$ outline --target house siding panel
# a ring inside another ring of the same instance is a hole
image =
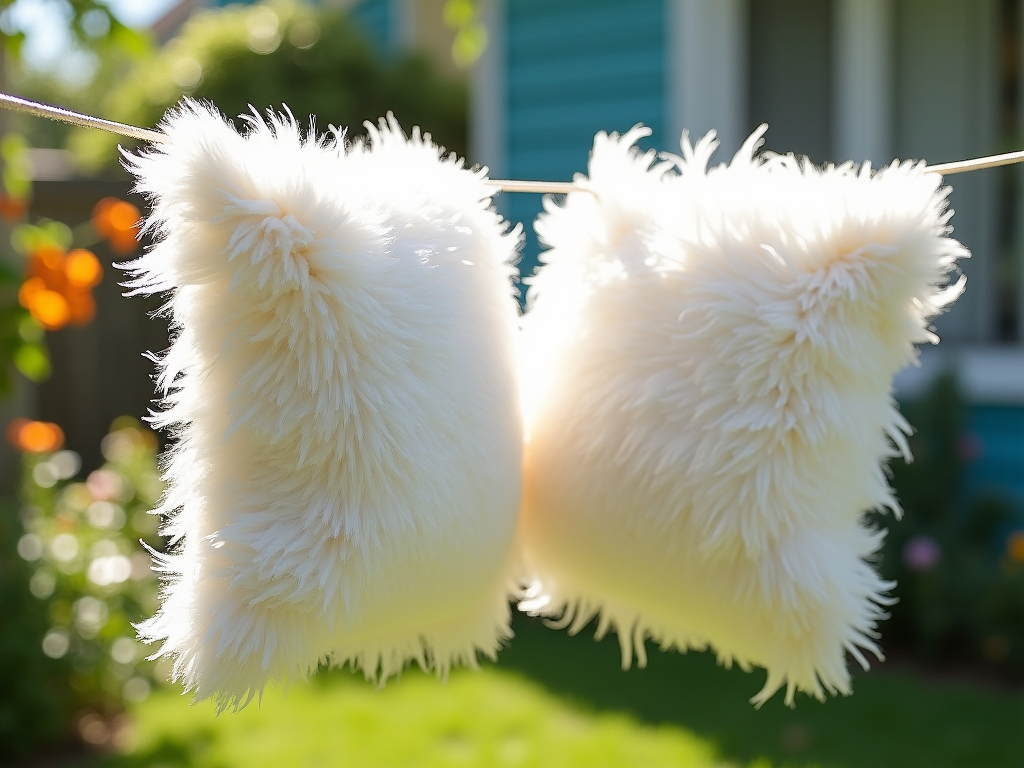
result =
[[[1016,406],[983,404],[971,406],[969,417],[969,431],[979,439],[979,453],[969,469],[967,477],[968,493],[970,497],[991,493],[1014,500],[1024,523],[1024,438],[1024,407]]]
[[[997,82],[997,6],[995,0],[895,0],[894,5],[895,54],[895,101],[894,105],[895,153],[899,158],[921,158],[933,163],[985,155],[1001,150],[997,140],[996,102],[993,84]],[[960,264],[968,279],[968,289],[950,311],[934,321],[943,344],[988,342],[995,336],[996,310],[993,267],[997,257],[996,222],[999,173],[989,171],[952,176],[950,203],[956,214],[952,221],[955,236],[971,249],[975,257]]]
[[[576,172],[584,172],[595,134],[601,130],[623,132],[641,122],[655,131],[646,145],[675,149],[676,143],[665,138],[665,0],[638,0],[628,3],[615,0],[508,0],[505,5],[507,138],[506,143],[506,167],[509,177],[568,181]],[[520,268],[523,276],[531,274],[537,263],[538,248],[532,224],[542,207],[539,195],[505,195],[498,204],[509,219],[522,222],[528,238]]]
[[[832,160],[831,96],[832,92],[832,4],[818,0],[749,0],[749,100],[750,130],[763,122],[769,125],[765,148],[775,151],[808,156],[818,164]]]
[[[393,37],[392,25],[394,21],[391,17],[391,0],[360,0],[351,8],[350,13],[352,17],[364,30],[370,39],[380,51],[389,51]]]

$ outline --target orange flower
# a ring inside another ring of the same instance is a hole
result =
[[[1007,553],[1010,559],[1015,562],[1020,563],[1024,562],[1024,531],[1016,531],[1009,536],[1007,543]]]
[[[118,200],[107,209],[107,221],[111,229],[115,232],[126,232],[130,231],[134,234],[137,229],[141,214],[138,208],[132,204],[126,201]]]
[[[37,278],[41,279],[45,287],[52,291],[62,292],[67,284],[64,268],[66,256],[64,250],[55,246],[48,245],[36,248],[31,253],[27,272],[30,278]]]
[[[116,198],[110,197],[106,197],[97,202],[93,208],[92,217],[92,223],[98,234],[104,237],[108,237],[112,231],[109,224],[109,211],[112,206],[120,201]]]
[[[138,243],[135,230],[131,230],[116,232],[108,238],[108,243],[111,249],[116,253],[120,255],[128,255],[135,251],[138,247]]]
[[[26,425],[30,423],[30,420],[23,418],[17,418],[8,423],[5,432],[7,440],[13,446],[18,447],[18,442],[21,429]]]
[[[98,284],[102,277],[102,267],[98,259],[91,251],[84,249],[75,249],[68,254],[64,264],[64,273],[69,283],[73,286],[81,288],[89,288]]]
[[[67,254],[61,249],[54,246],[43,246],[32,251],[28,272],[29,276],[18,291],[19,303],[28,309],[35,319],[48,330],[57,330],[69,323],[80,325],[90,322],[96,315],[96,304],[89,290],[102,279],[102,266],[94,254],[86,249],[76,249]]]
[[[68,323],[71,317],[71,311],[67,299],[60,293],[53,290],[45,289],[32,294],[28,304],[28,308],[33,317],[47,330],[58,330]]]
[[[95,317],[96,311],[96,306],[95,301],[90,292],[86,291],[73,291],[69,292],[65,295],[69,308],[69,320],[72,324],[79,325],[84,325],[88,323]]]
[[[18,294],[18,300],[20,305],[28,310],[34,297],[42,291],[47,290],[46,282],[40,277],[31,277],[24,282],[19,289]]]
[[[131,231],[133,236],[141,216],[140,212],[137,207],[126,201],[108,197],[101,200],[94,206],[92,218],[93,226],[100,235],[106,238],[113,238],[116,234]]]
[[[15,198],[0,192],[0,215],[7,221],[12,223],[21,220],[27,211],[28,206],[26,201]]]
[[[37,453],[57,451],[64,444],[64,433],[58,425],[49,422],[33,421],[25,419],[17,419],[9,424],[7,431],[8,440],[18,449],[24,452]]]
[[[43,245],[34,249],[30,254],[30,269],[38,270],[41,272],[52,272],[56,274],[62,274],[65,257],[65,251],[60,247],[53,245]]]

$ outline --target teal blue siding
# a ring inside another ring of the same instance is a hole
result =
[[[979,454],[968,471],[968,491],[971,496],[988,493],[994,493],[1013,499],[1020,510],[1022,523],[1024,523],[1024,406],[986,405],[974,405],[970,407],[969,430],[979,440]]]
[[[623,132],[642,122],[655,132],[646,145],[677,150],[677,142],[665,141],[665,88],[666,70],[665,9],[663,0],[506,0],[506,170],[510,178],[568,181],[577,172],[584,172],[595,134],[601,130]],[[536,267],[538,248],[532,224],[541,207],[541,196],[507,194],[500,202],[503,213],[514,221],[522,221],[528,237],[520,270],[525,277]]]
[[[354,20],[364,29],[369,37],[380,51],[390,51],[392,35],[392,25],[394,21],[391,17],[391,0],[360,0],[352,6],[349,12]]]

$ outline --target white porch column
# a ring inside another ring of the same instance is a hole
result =
[[[506,13],[505,0],[483,0],[483,20],[488,33],[487,44],[482,55],[473,67],[470,85],[469,159],[472,163],[486,165],[492,178],[504,178],[506,171],[507,134],[506,129],[506,107],[507,99],[505,76],[507,56],[504,23]]]
[[[669,149],[675,149],[681,130],[688,129],[693,139],[714,128],[722,145],[717,161],[729,159],[745,139],[749,126],[745,125],[748,88],[747,67],[746,0],[666,0],[668,69],[667,78],[667,124]]]
[[[833,40],[834,48],[833,121],[835,162],[871,160],[875,168],[892,160],[893,19],[892,0],[835,0]]]

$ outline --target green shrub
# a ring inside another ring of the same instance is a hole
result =
[[[376,121],[392,110],[408,132],[415,124],[431,134],[437,142],[464,156],[467,142],[467,95],[464,83],[441,75],[427,57],[413,54],[390,58],[378,55],[355,23],[339,8],[319,8],[283,1],[260,5],[199,11],[186,23],[181,32],[154,57],[136,66],[120,83],[107,91],[95,109],[106,118],[141,126],[152,126],[184,94],[211,101],[228,117],[250,112],[250,104],[260,111],[286,104],[303,125],[310,114],[317,117],[318,129],[325,132],[329,124],[350,128],[349,136],[361,133],[363,120]],[[96,131],[77,131],[69,143],[83,163],[92,170],[117,163],[116,145],[125,139]]]
[[[881,564],[883,575],[898,582],[895,592],[898,602],[890,608],[891,618],[881,626],[883,645],[912,651],[925,659],[974,661],[1024,672],[1024,532],[1013,532],[1022,525],[1012,501],[991,495],[972,497],[965,490],[966,471],[978,455],[977,438],[967,431],[967,408],[953,375],[945,375],[920,399],[903,404],[903,412],[918,431],[909,439],[915,460],[908,465],[899,458],[891,464],[893,483],[906,516],[899,523],[883,516],[877,522],[889,528]]]
[[[152,684],[154,665],[144,660],[145,650],[136,640],[132,623],[155,612],[158,586],[140,539],[155,548],[162,546],[156,532],[158,520],[150,514],[162,490],[156,463],[157,438],[130,419],[119,419],[102,443],[105,464],[82,480],[72,480],[79,470],[79,458],[69,450],[25,455],[21,513],[4,515],[0,543],[4,556],[0,570],[0,593],[3,597],[5,629],[0,636],[0,755],[22,752],[59,736],[78,737],[97,745],[111,737],[110,722],[123,711],[125,701],[145,698]]]
[[[18,554],[18,543],[24,531],[15,504],[0,504],[0,607],[2,614],[0,629],[0,765],[5,757],[17,759],[25,756],[41,745],[52,742],[62,736],[62,725],[71,714],[67,705],[70,695],[66,681],[66,665],[41,653],[42,641],[49,627],[46,604],[32,596],[29,587],[32,569]]]

